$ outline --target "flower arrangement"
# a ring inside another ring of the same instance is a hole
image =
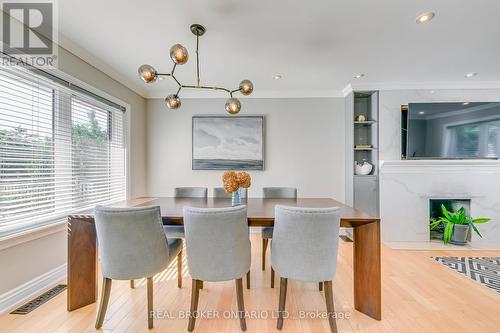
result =
[[[249,188],[251,185],[251,179],[250,175],[246,172],[239,172],[237,173],[233,171],[225,171],[222,178],[223,182],[224,190],[228,193],[232,193],[237,191],[240,187],[245,188]]]

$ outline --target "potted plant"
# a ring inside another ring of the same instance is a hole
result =
[[[442,203],[441,208],[443,216],[436,220],[430,223],[430,229],[433,230],[444,226],[443,240],[445,244],[450,243],[458,245],[465,245],[467,241],[467,236],[471,228],[482,238],[482,236],[477,228],[475,224],[485,223],[491,220],[488,218],[478,218],[474,219],[471,217],[466,215],[463,207],[456,212],[449,212]]]

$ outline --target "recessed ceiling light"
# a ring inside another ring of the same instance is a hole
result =
[[[434,18],[435,14],[436,13],[431,12],[427,12],[422,14],[421,13],[418,17],[417,15],[416,22],[418,24],[422,24],[426,23],[430,21]]]
[[[420,111],[419,114],[422,115],[426,113],[424,111]]]
[[[471,72],[464,75],[466,78],[471,78],[478,75],[479,74],[475,72]]]
[[[465,105],[469,105],[471,103],[469,102],[464,102],[461,104]]]
[[[365,77],[365,74],[361,73],[359,74],[358,74],[354,76],[353,77],[353,78],[358,79]]]
[[[436,91],[432,90],[431,89],[430,94],[434,94],[435,92]]]
[[[272,78],[276,80],[278,80],[282,78],[282,75],[278,74],[275,75],[274,74]]]

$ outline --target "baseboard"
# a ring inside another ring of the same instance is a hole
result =
[[[67,274],[67,264],[64,264],[51,270],[1,295],[0,296],[0,315],[10,312],[17,306],[25,302],[51,288],[58,284],[61,280],[65,278]]]

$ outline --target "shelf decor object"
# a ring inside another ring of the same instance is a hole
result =
[[[225,171],[222,178],[223,182],[224,191],[232,194],[232,206],[237,206],[241,204],[241,199],[239,191],[240,188],[249,188],[251,185],[251,179],[250,175],[246,172],[239,172],[237,173],[233,171]]]
[[[373,168],[373,167],[374,166],[366,161],[365,160],[362,164],[355,161],[355,175],[369,175],[371,172]]]
[[[236,114],[240,112],[241,108],[241,103],[237,98],[233,97],[233,93],[240,91],[244,95],[250,95],[253,91],[254,87],[251,81],[246,79],[241,81],[238,88],[233,90],[217,86],[206,86],[201,84],[200,77],[199,50],[199,37],[204,35],[206,28],[199,24],[193,24],[189,27],[191,31],[196,37],[196,84],[188,85],[182,84],[175,76],[175,72],[177,65],[181,65],[186,64],[189,58],[188,50],[180,44],[173,45],[170,50],[170,57],[174,64],[170,73],[159,73],[155,68],[150,65],[146,64],[141,65],[138,70],[139,77],[146,83],[153,83],[163,76],[171,77],[178,85],[178,89],[176,93],[168,95],[165,99],[166,104],[169,109],[178,109],[181,105],[179,94],[183,88],[196,89],[202,89],[221,90],[227,92],[230,98],[225,102],[225,110],[230,114]]]

